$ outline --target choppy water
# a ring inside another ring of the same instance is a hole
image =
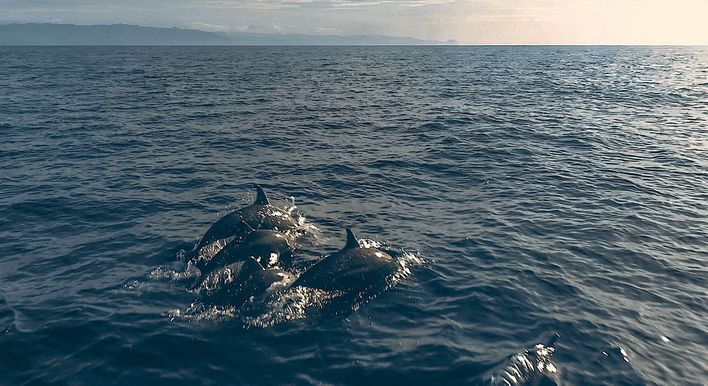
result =
[[[87,48],[0,48],[0,384],[419,384],[475,382],[514,354],[559,332],[554,360],[562,385],[699,385],[708,383],[708,52],[705,47],[575,47]],[[307,260],[343,245],[343,226],[350,225],[362,236],[402,249],[425,261],[395,287],[359,307],[301,314],[289,307],[264,327],[235,316],[187,318],[194,295],[168,277],[184,268],[178,257],[220,216],[253,200],[252,182],[261,183],[280,206],[292,205],[320,230],[300,255]]]

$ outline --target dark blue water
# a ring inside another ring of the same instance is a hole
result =
[[[464,384],[478,381],[511,355],[560,333],[554,360],[562,385],[703,385],[708,379],[708,49],[691,47],[546,47],[88,48],[0,48],[0,384],[188,384]],[[310,299],[298,307],[273,308],[260,319],[227,312],[194,311],[195,297],[179,279],[183,254],[220,215],[253,201],[252,182],[262,183],[277,205],[293,206],[316,228],[299,255],[307,262],[344,244],[343,226],[351,226],[362,236],[408,252],[417,262],[397,286],[362,304],[331,309]]]

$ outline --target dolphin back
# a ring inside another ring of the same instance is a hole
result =
[[[302,286],[330,291],[338,291],[363,293],[373,288],[384,288],[388,283],[389,278],[398,268],[392,257],[384,252],[373,248],[348,248],[327,256],[305,271],[292,286]]]

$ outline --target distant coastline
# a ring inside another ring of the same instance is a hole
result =
[[[232,32],[226,33],[205,31],[193,29],[150,27],[122,24],[100,25],[87,25],[36,23],[14,23],[12,24],[0,24],[0,46],[169,46],[190,45],[221,46],[298,45],[455,45],[459,43],[454,40],[443,41],[425,40],[408,37],[398,37],[379,35],[320,35]]]

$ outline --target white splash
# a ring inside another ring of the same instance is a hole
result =
[[[244,262],[238,262],[218,270],[206,276],[199,287],[200,290],[203,290],[208,292],[218,290],[218,289],[235,281],[238,277]]]
[[[411,252],[405,251],[393,258],[398,265],[398,268],[389,280],[389,288],[398,284],[412,275],[412,268],[426,264],[426,260],[423,258]]]
[[[209,260],[215,256],[219,252],[231,241],[235,238],[233,237],[217,240],[205,246],[199,250],[195,260]]]
[[[295,287],[274,295],[266,304],[267,310],[261,314],[256,316],[249,316],[244,318],[244,325],[248,327],[253,327],[266,328],[281,323],[306,318],[308,311],[314,308],[322,308],[331,300],[341,295],[339,292],[332,292],[304,287]]]
[[[232,306],[225,307],[213,306],[207,307],[193,302],[186,310],[177,309],[169,310],[165,315],[172,321],[179,319],[182,320],[198,322],[203,321],[225,321],[233,319],[238,316],[238,310]]]
[[[268,264],[268,266],[272,267],[273,266],[277,264],[279,259],[278,260],[279,256],[277,253],[270,253]]]
[[[198,277],[200,274],[199,270],[191,264],[187,264],[185,269],[176,269],[172,266],[168,265],[158,267],[149,273],[149,277],[154,280],[165,279],[175,282],[193,278]]]
[[[556,348],[538,344],[532,348],[513,355],[506,361],[504,367],[492,373],[488,379],[490,385],[502,385],[506,386],[531,384],[540,378],[552,376],[557,373],[557,367],[550,361]]]

